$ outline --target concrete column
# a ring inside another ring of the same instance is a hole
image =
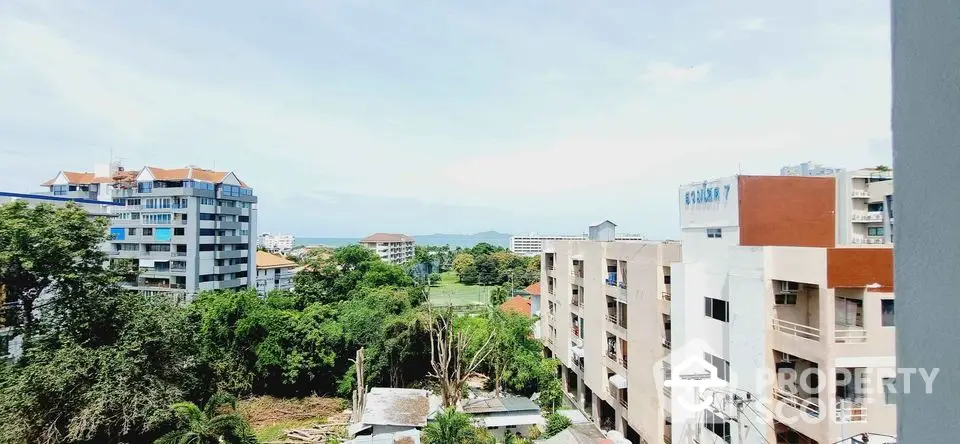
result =
[[[894,203],[895,223],[895,268],[897,359],[899,367],[941,369],[930,394],[925,393],[923,380],[915,375],[910,378],[910,394],[901,392],[898,397],[898,443],[955,443],[960,435],[960,380],[955,373],[960,367],[960,355],[953,348],[960,338],[960,272],[960,208],[955,190],[960,166],[960,50],[960,0],[892,0],[893,86],[893,141],[896,184]],[[897,384],[902,387],[906,378],[900,377]]]

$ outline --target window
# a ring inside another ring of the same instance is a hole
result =
[[[724,420],[719,416],[708,410],[704,410],[704,428],[710,431],[723,439],[727,443],[731,443],[731,428],[730,423]]]
[[[153,229],[151,228],[143,228],[142,231],[142,235],[145,236],[152,236],[153,234]]]
[[[728,322],[728,302],[723,300],[705,297],[705,316],[724,322]]]
[[[215,244],[200,244],[199,247],[199,251],[214,251]]]
[[[55,185],[51,187],[53,194],[53,195],[58,196],[66,195],[68,191],[68,186],[64,185]]]
[[[137,198],[133,198],[129,199],[126,199],[125,205],[128,206],[137,206],[141,205],[141,199]]]
[[[240,230],[239,231],[239,235],[244,236],[250,235],[249,234],[249,230],[242,229]]]
[[[138,192],[141,193],[151,193],[153,188],[153,183],[151,182],[139,182],[137,185]]]
[[[210,282],[214,280],[215,280],[215,275],[211,275],[209,274],[207,275],[203,275],[199,276],[199,282]]]
[[[132,236],[137,234],[137,228],[130,228],[127,230],[127,234]]]
[[[125,236],[126,232],[124,228],[111,228],[110,231],[110,238],[113,240],[125,240]]]
[[[168,209],[172,206],[170,198],[148,198],[144,200],[144,207],[147,209]]]
[[[200,181],[194,180],[192,186],[192,187],[196,189],[207,190],[214,190],[214,184],[209,182]]]
[[[199,235],[202,236],[214,236],[216,232],[214,229],[199,229]]]
[[[211,198],[201,197],[200,200],[200,204],[203,205],[216,205],[216,199]]]
[[[882,211],[883,209],[883,203],[869,203],[868,206],[867,210],[871,212]]]
[[[239,216],[239,222],[249,222],[249,216]]]
[[[220,206],[230,207],[234,207],[238,206],[236,201],[228,200],[217,200],[217,205]]]
[[[174,231],[174,235],[176,236],[180,236],[184,235],[185,231],[184,228],[175,228]]]
[[[172,220],[172,214],[168,213],[157,213],[155,214],[144,214],[142,223],[149,225],[163,225],[170,224]]]
[[[200,213],[199,220],[204,221],[211,221],[216,220],[216,215],[211,213]]]
[[[884,234],[884,228],[882,227],[868,227],[867,232],[868,236],[883,236]]]
[[[797,294],[793,293],[784,293],[780,294],[775,294],[775,303],[778,305],[796,305],[797,299]]]
[[[730,378],[730,371],[729,364],[730,363],[719,357],[714,356],[708,353],[704,353],[704,360],[711,365],[716,368],[717,377],[726,381],[729,382]]]
[[[664,275],[663,281],[665,285],[671,285],[671,276],[669,275]]]
[[[708,228],[706,229],[707,233],[707,237],[710,238],[722,238],[722,229],[718,228]]]
[[[894,299],[881,299],[881,318],[882,326],[886,327],[890,327],[895,326],[895,322]]]
[[[896,378],[883,378],[882,381],[883,385],[884,397],[885,404],[890,405],[896,405]]]

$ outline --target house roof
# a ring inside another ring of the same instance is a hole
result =
[[[507,312],[512,311],[529,317],[531,313],[531,302],[526,298],[522,296],[513,296],[505,301],[500,307],[501,311]]]
[[[541,295],[541,290],[540,283],[539,281],[530,285],[523,290],[532,295],[537,295],[537,296]]]
[[[361,243],[374,242],[407,242],[414,241],[413,238],[404,234],[396,233],[375,233],[360,240]]]
[[[182,168],[168,169],[149,166],[145,166],[156,180],[186,180],[190,179],[216,183],[222,182],[230,173],[210,170],[192,166]],[[96,177],[95,173],[89,172],[76,172],[62,171],[68,183],[73,185],[97,183],[110,183],[133,180],[140,171],[124,170],[111,177]],[[48,187],[56,180],[56,176],[41,184]],[[248,187],[244,182],[240,181],[241,186]]]
[[[500,398],[481,398],[462,401],[462,408],[463,412],[471,414],[502,413],[503,412],[540,412],[540,407],[528,398],[516,396],[511,396]]]
[[[258,250],[256,253],[256,269],[264,269],[288,267],[296,267],[298,264],[281,256],[267,252]]]
[[[426,425],[428,416],[431,410],[431,403],[428,391],[417,389],[383,388],[376,387],[371,389],[365,398],[361,423],[368,425],[384,425],[422,427]]]

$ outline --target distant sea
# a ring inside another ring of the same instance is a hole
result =
[[[452,235],[448,234],[414,235],[417,244],[422,245],[438,245],[436,246],[449,245],[452,247],[460,247],[469,248],[479,243],[484,242],[497,246],[508,248],[509,246],[510,234],[494,232],[486,232],[469,235]],[[323,245],[333,247],[338,247],[358,243],[360,238],[303,237],[297,237],[295,241],[295,245]]]

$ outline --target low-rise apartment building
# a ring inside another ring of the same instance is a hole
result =
[[[414,258],[415,240],[411,237],[403,234],[389,233],[375,233],[360,240],[360,244],[376,252],[384,262],[396,264],[401,264]]]
[[[584,240],[589,238],[589,234],[573,235],[549,235],[526,234],[511,236],[510,245],[510,251],[516,254],[526,256],[536,256],[541,254],[544,250],[544,244],[549,241],[580,240]],[[633,241],[639,241],[644,239],[638,235],[623,234],[616,236],[616,240]],[[597,224],[593,226],[598,226],[602,224]]]
[[[278,255],[263,251],[256,251],[256,288],[259,294],[264,295],[274,290],[292,290],[294,286],[294,278],[298,265],[297,263]]]
[[[542,259],[540,336],[546,345],[548,354],[563,363],[561,374],[568,396],[603,429],[619,431],[633,442],[662,442],[665,435],[669,437],[669,426],[665,426],[658,388],[654,376],[655,364],[668,353],[671,337],[670,299],[671,279],[670,264],[681,260],[681,246],[676,242],[615,241],[614,224],[607,222],[591,227],[589,239],[547,241]]]
[[[291,251],[295,244],[295,236],[291,234],[280,234],[262,233],[258,238],[258,248],[262,248],[268,251],[276,253],[285,254]]]
[[[838,193],[837,177],[737,176],[682,186],[679,193],[683,239],[683,260],[671,266],[672,351],[663,368],[674,383],[699,373],[686,367],[694,361],[712,369],[719,386],[688,385],[664,391],[673,443],[859,443],[864,433],[874,442],[888,442],[896,433],[896,408],[891,386],[895,379],[893,255],[889,245],[837,245],[838,226],[849,224],[850,219],[839,210],[851,195]],[[689,408],[701,401],[708,403],[704,409]]]
[[[251,188],[231,172],[218,172],[193,166],[171,169],[146,166],[138,170],[125,170],[117,163],[96,166],[93,172],[77,172],[61,171],[52,179],[42,184],[51,197],[76,198],[117,204],[109,208],[111,240],[105,248],[112,261],[133,261],[140,273],[136,280],[125,283],[127,287],[147,293],[167,295],[180,299],[190,299],[197,291],[220,289],[253,287],[253,282],[248,273],[256,269],[255,236],[257,214],[256,199]]]

